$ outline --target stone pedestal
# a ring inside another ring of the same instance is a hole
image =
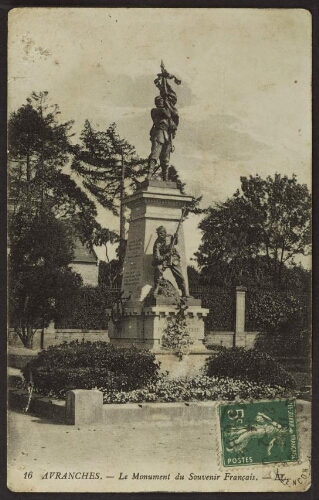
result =
[[[124,307],[124,312],[119,325],[113,323],[109,324],[109,337],[111,342],[118,345],[129,346],[133,344],[145,348],[157,350],[161,348],[161,342],[164,331],[167,325],[167,317],[175,315],[177,311],[176,306],[163,305],[163,306],[146,307],[139,311],[128,310]],[[208,310],[204,309],[199,306],[188,306],[186,313],[187,330],[193,341],[192,349],[199,346],[203,347],[204,333],[204,325],[203,318],[208,314]]]
[[[175,183],[156,180],[151,180],[145,182],[135,193],[124,200],[125,205],[131,209],[131,213],[124,266],[123,270],[121,315],[116,322],[109,320],[109,338],[112,343],[128,346],[133,344],[152,349],[160,349],[163,332],[167,324],[166,319],[169,315],[176,315],[180,292],[176,292],[169,296],[159,295],[154,297],[152,293],[154,285],[153,248],[157,236],[156,229],[160,226],[164,226],[168,234],[173,235],[177,228],[184,207],[192,201],[191,197],[180,193]],[[204,337],[204,326],[203,319],[210,311],[201,307],[201,301],[190,297],[186,301],[187,308],[186,315],[188,330],[194,341],[194,346],[201,345]],[[178,235],[178,242],[176,246],[181,258],[181,268],[186,284],[186,289],[188,294],[187,263],[186,263],[184,234],[182,223]],[[177,284],[169,268],[164,271],[164,278],[178,290]]]

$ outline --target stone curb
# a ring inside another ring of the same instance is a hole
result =
[[[52,420],[56,422],[73,425],[84,425],[96,423],[102,423],[105,425],[110,425],[125,424],[135,422],[156,422],[160,421],[165,422],[180,422],[181,424],[193,422],[206,421],[214,422],[216,418],[216,407],[223,401],[162,403],[137,403],[115,404],[106,404],[102,405],[102,419],[101,414],[95,423],[94,416],[95,409],[88,419],[88,414],[81,419],[81,410],[73,409],[75,417],[73,422],[67,416],[66,401],[54,399],[37,394],[33,394],[28,412],[44,418]],[[13,388],[9,390],[8,398],[9,406],[12,410],[23,411],[27,406],[29,398],[27,391],[21,389]],[[310,404],[308,397],[298,396],[297,404],[301,399],[303,403]],[[88,397],[92,396],[92,391],[84,391],[83,389],[82,393],[89,392]],[[69,390],[69,394],[75,392]]]
[[[133,422],[172,421],[189,422],[201,420],[211,420],[215,414],[215,408],[218,401],[210,402],[146,403],[103,404],[103,416],[102,421],[104,425],[123,424]],[[72,422],[67,420],[66,402],[63,400],[58,400],[33,393],[28,412],[40,417],[42,417],[67,424]],[[11,409],[20,411],[24,411],[27,406],[29,398],[28,392],[22,389],[12,388],[9,392],[8,402]],[[88,423],[77,418],[76,425],[82,425]]]

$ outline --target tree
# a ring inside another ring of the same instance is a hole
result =
[[[253,273],[252,278],[270,276],[273,283],[281,284],[285,266],[293,263],[295,255],[309,255],[311,242],[311,219],[310,215],[311,203],[311,197],[307,186],[298,184],[296,174],[289,178],[276,173],[273,178],[269,176],[263,180],[259,175],[247,177],[241,177],[241,193],[238,189],[234,196],[221,203],[217,203],[206,210],[206,215],[199,225],[203,233],[202,242],[196,255],[202,272],[208,281],[214,281],[218,276],[225,281],[243,280],[243,273],[250,267]]]
[[[57,105],[51,105],[47,92],[33,92],[27,102],[10,116],[8,127],[9,165],[9,209],[10,283],[10,320],[24,344],[28,347],[32,346],[32,340],[35,330],[43,327],[57,314],[58,308],[68,307],[75,294],[81,279],[68,268],[72,255],[73,241],[76,236],[90,247],[96,244],[104,244],[117,238],[112,232],[102,228],[96,221],[97,212],[95,204],[64,170],[70,161],[73,154],[70,141],[72,122],[59,123],[60,112]]]
[[[99,276],[98,280],[99,282],[99,286],[109,288],[120,288],[121,284],[121,274],[122,268],[119,260],[114,259],[109,262],[100,261],[99,266]]]
[[[26,103],[10,116],[8,128],[9,160],[9,196],[13,214],[22,209],[35,215],[44,211],[53,213],[59,219],[69,222],[69,227],[77,232],[82,241],[92,246],[96,239],[102,240],[107,236],[101,233],[102,229],[95,219],[97,212],[94,202],[90,200],[86,194],[63,169],[70,161],[73,154],[70,142],[72,122],[59,123],[58,119],[60,114],[58,105],[51,105],[47,92],[33,93]]]
[[[123,263],[125,251],[125,207],[120,203],[126,193],[130,193],[135,190],[139,182],[147,172],[147,161],[139,158],[134,147],[128,142],[120,137],[115,123],[111,124],[106,131],[95,131],[90,122],[86,120],[81,136],[81,144],[73,148],[74,156],[71,168],[82,177],[83,185],[93,196],[98,204],[110,211],[115,215],[120,215],[120,233],[118,238],[115,231],[109,232],[110,240],[105,239],[106,233],[102,231],[98,233],[94,244],[104,244],[119,241],[119,254],[120,262]]]
[[[15,207],[27,204],[30,211],[31,205],[34,210],[38,210],[53,197],[51,179],[66,163],[69,157],[69,140],[72,121],[61,124],[58,123],[57,118],[60,113],[57,105],[50,105],[48,99],[48,92],[37,93],[33,92],[27,100],[27,104],[20,107],[17,112],[12,113],[9,122],[8,130],[9,148],[9,159],[11,166],[9,173],[10,196],[14,197]]]
[[[43,212],[36,215],[21,209],[11,220],[11,241],[9,261],[9,316],[10,326],[14,328],[26,348],[32,348],[33,336],[37,330],[45,328],[58,314],[58,304],[63,302],[64,307],[71,307],[74,296],[78,293],[82,280],[79,275],[71,271],[68,265],[73,257],[72,239],[66,227],[49,212]]]
[[[107,130],[102,132],[94,130],[90,122],[86,120],[81,136],[81,144],[74,148],[75,156],[72,163],[72,169],[82,177],[83,181],[83,186],[93,195],[100,205],[109,210],[115,215],[119,215],[119,201],[121,197],[121,190],[124,184],[126,191],[130,192],[134,191],[139,181],[147,172],[147,161],[139,158],[134,147],[128,142],[120,137],[117,131],[116,124],[112,123]]]

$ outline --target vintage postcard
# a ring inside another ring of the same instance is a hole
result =
[[[304,9],[192,8],[15,8],[8,15],[8,258],[9,280],[8,336],[8,404],[7,487],[14,492],[305,492],[311,487],[311,130],[312,18]]]

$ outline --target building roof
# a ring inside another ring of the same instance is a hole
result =
[[[98,262],[98,258],[94,250],[95,249],[91,250],[85,245],[83,245],[81,241],[77,238],[75,240],[74,255],[74,259],[73,257],[72,262],[76,262],[91,263],[97,264]]]

